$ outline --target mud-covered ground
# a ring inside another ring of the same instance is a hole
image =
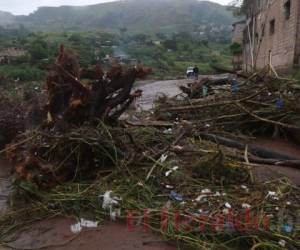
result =
[[[127,229],[126,224],[110,223],[98,227],[93,229],[86,229],[77,234],[72,233],[69,226],[77,222],[75,220],[61,217],[57,217],[35,223],[31,227],[17,235],[13,242],[8,243],[7,246],[0,247],[1,250],[16,249],[39,249],[62,250],[97,250],[101,249],[106,250],[173,250],[177,249],[176,247],[171,245],[166,241],[150,233],[143,232],[143,228],[137,228],[132,232]]]

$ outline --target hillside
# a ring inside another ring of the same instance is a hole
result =
[[[22,23],[26,28],[36,31],[73,31],[94,30],[99,29],[111,31],[119,31],[120,28],[126,28],[128,33],[170,33],[183,31],[194,32],[200,35],[222,32],[223,31],[228,32],[234,19],[229,11],[223,6],[213,3],[204,1],[190,0],[127,0],[94,5],[81,7],[64,6],[60,7],[42,7],[28,16],[16,16],[16,23]]]
[[[3,26],[4,26],[14,23],[15,19],[15,17],[11,14],[9,12],[5,12],[0,10],[0,25]]]

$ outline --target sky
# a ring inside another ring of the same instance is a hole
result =
[[[41,6],[51,6],[72,5],[78,6],[108,2],[115,1],[113,0],[0,0],[0,10],[10,12],[16,15],[26,15],[32,12]],[[227,4],[232,1],[230,0],[210,0],[221,4]]]

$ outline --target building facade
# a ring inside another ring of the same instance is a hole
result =
[[[0,64],[8,64],[12,62],[14,60],[18,58],[26,55],[27,53],[27,51],[21,48],[15,47],[9,47],[11,48],[7,48],[0,51]]]
[[[240,21],[233,24],[233,32],[232,39],[231,44],[232,42],[231,48],[233,56],[232,63],[235,70],[241,70],[243,66],[243,49],[242,51],[243,45],[243,33],[246,26],[246,22],[243,20],[244,21]]]
[[[300,63],[300,0],[245,0],[247,3],[246,7],[247,21],[244,31],[243,51],[244,57],[244,70],[249,71],[262,69],[271,65],[274,69],[285,71],[290,70]]]

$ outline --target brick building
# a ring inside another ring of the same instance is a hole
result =
[[[26,55],[27,53],[27,51],[21,48],[15,47],[9,47],[11,48],[7,48],[0,51],[0,65],[3,64],[8,64],[12,61],[18,58]]]
[[[244,70],[249,71],[256,69],[261,69],[270,65],[271,65],[277,70],[287,71],[293,69],[294,66],[300,64],[300,0],[245,0],[247,20],[246,27],[244,30],[244,44],[243,48],[244,58]]]
[[[233,29],[232,42],[231,49],[232,47],[233,59],[232,61],[234,69],[238,70],[242,69],[243,63],[243,49],[242,51],[243,43],[243,33],[246,26],[246,22],[243,20],[244,21],[240,21],[233,24]]]

